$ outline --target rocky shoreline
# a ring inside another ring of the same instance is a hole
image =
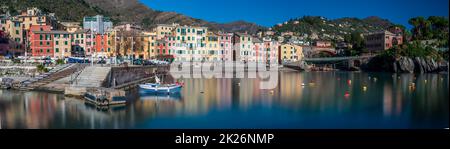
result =
[[[415,58],[405,57],[374,57],[365,64],[361,66],[361,69],[365,71],[385,72],[400,73],[431,73],[448,72],[448,61],[440,61],[438,62],[431,58],[413,57]]]

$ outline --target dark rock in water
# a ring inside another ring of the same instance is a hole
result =
[[[398,67],[398,69],[396,70],[394,70],[394,72],[407,73],[412,73],[414,72],[414,68],[415,66],[413,61],[412,60],[412,59],[406,57],[402,57],[396,61],[396,63]]]
[[[399,73],[423,73],[436,72],[447,71],[448,69],[447,62],[437,62],[433,59],[429,58],[414,57],[416,58],[401,57],[397,59],[393,57],[373,57],[363,68],[362,66],[363,70],[370,71],[392,72]]]
[[[425,71],[425,70],[422,64],[424,63],[422,58],[416,57],[415,56],[414,61],[415,66],[416,66],[414,71],[418,73],[424,73]]]

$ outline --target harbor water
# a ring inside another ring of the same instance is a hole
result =
[[[183,79],[184,86],[180,94],[172,95],[140,95],[137,89],[128,92],[128,103],[123,106],[97,107],[86,103],[82,100],[66,97],[60,94],[41,92],[29,92],[9,90],[0,90],[0,129],[54,129],[58,128],[117,129],[152,129],[167,128],[171,129],[198,128],[226,128],[237,129],[241,128],[296,129],[355,129],[364,128],[387,129],[395,128],[408,129],[413,128],[438,129],[449,128],[448,74],[402,74],[351,72],[279,72],[277,84],[274,89],[260,89],[260,79],[240,78],[231,78],[209,79],[201,78]]]

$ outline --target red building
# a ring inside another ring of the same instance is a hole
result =
[[[106,34],[96,34],[95,37],[94,47],[97,53],[104,53],[109,52],[108,49],[108,35]]]
[[[30,27],[29,36],[29,44],[32,54],[32,56],[48,56],[53,57],[54,55],[54,50],[53,52],[54,47],[53,40],[53,35],[49,32],[51,32],[51,26],[47,25],[33,25]]]

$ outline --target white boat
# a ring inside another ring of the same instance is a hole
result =
[[[142,94],[155,93],[165,93],[169,94],[174,93],[178,93],[181,91],[182,85],[178,84],[161,84],[159,79],[156,75],[155,78],[156,83],[152,83],[140,84],[139,87],[140,90],[138,91]]]

